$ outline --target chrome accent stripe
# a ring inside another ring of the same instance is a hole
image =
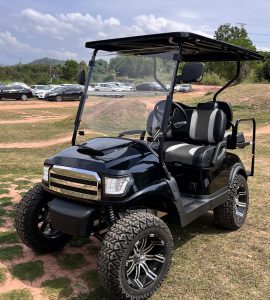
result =
[[[97,192],[97,196],[81,193],[73,191],[71,191],[64,189],[56,187],[49,186],[51,190],[61,194],[70,196],[83,199],[92,200],[100,200],[99,192],[98,194]]]
[[[71,181],[61,180],[63,179],[58,179],[51,177],[50,179],[50,183],[57,183],[66,186],[68,186],[83,189],[87,190],[96,191],[98,190],[98,182],[96,186],[91,186],[91,185],[76,183]]]
[[[92,176],[92,178],[99,183],[101,183],[101,179],[96,172],[75,168],[68,167],[56,165],[55,164],[51,170],[51,172],[52,172],[56,174],[83,179],[90,180]]]

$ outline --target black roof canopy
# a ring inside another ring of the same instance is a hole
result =
[[[168,32],[170,33],[165,33],[149,35],[136,36],[104,40],[88,42],[85,43],[86,48],[90,48],[98,50],[113,52],[131,52],[144,54],[171,50],[177,47],[181,47],[182,61],[223,61],[252,60],[261,60],[263,57],[255,51],[252,51],[244,48],[220,41],[196,34],[187,32]]]

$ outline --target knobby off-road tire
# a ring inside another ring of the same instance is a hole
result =
[[[57,250],[62,248],[72,237],[57,230],[53,229],[50,223],[48,218],[48,214],[49,202],[52,201],[53,196],[43,191],[41,184],[37,184],[24,195],[22,199],[18,205],[15,220],[15,226],[18,235],[22,242],[29,247],[35,250],[43,252],[48,252]]]
[[[247,181],[242,175],[238,174],[235,178],[232,184],[229,189],[228,201],[214,209],[214,216],[216,221],[218,225],[226,229],[232,230],[236,230],[240,228],[244,223],[247,215],[249,204],[249,195]]]
[[[167,274],[171,264],[173,249],[173,240],[170,231],[165,223],[153,215],[147,213],[137,212],[129,215],[117,221],[110,229],[106,235],[101,248],[98,259],[98,268],[100,280],[109,293],[112,299],[124,299],[141,300],[149,298],[157,289],[161,284]]]

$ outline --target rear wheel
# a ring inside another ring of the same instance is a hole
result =
[[[173,240],[170,232],[165,223],[156,217],[148,213],[140,213],[131,214],[121,219],[111,227],[104,240],[99,255],[98,268],[101,281],[114,298],[124,299],[141,300],[146,299],[152,295],[161,284],[168,272],[171,263],[173,248]]]
[[[15,226],[18,235],[22,242],[32,249],[44,252],[47,252],[57,250],[63,247],[72,237],[72,236],[63,233],[55,229],[51,225],[50,220],[48,215],[50,202],[52,201],[52,196],[49,194],[44,192],[42,188],[41,184],[38,184],[27,192],[18,205],[15,220]]]
[[[228,201],[214,209],[214,216],[217,223],[222,227],[226,229],[232,230],[236,230],[240,228],[244,223],[247,215],[249,204],[249,198],[248,187],[246,179],[242,175],[238,174],[235,178],[233,183],[230,187]]]
[[[21,96],[21,100],[24,101],[26,101],[28,98],[26,94],[22,94]]]

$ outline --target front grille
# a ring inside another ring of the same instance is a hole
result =
[[[101,200],[101,180],[97,173],[80,169],[61,166],[54,165],[50,171],[49,176],[49,189],[58,193],[82,199],[91,200]]]

